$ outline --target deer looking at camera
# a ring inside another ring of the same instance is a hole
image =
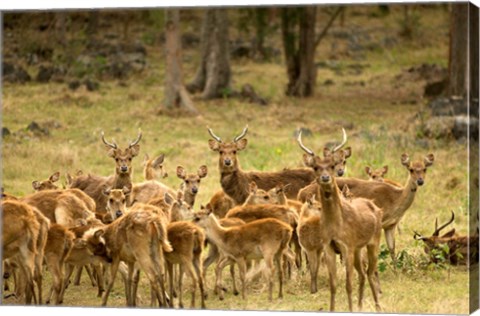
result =
[[[344,186],[348,185],[349,190],[354,197],[360,197],[372,200],[383,212],[382,223],[382,227],[385,233],[385,238],[393,261],[396,262],[395,247],[395,231],[406,212],[413,203],[418,187],[424,185],[427,169],[433,165],[435,155],[431,154],[426,155],[423,160],[411,161],[408,155],[404,153],[401,156],[400,160],[402,164],[408,171],[408,178],[403,186],[398,187],[382,182],[372,181],[355,178],[338,178],[336,181],[340,189],[343,190]],[[305,202],[307,197],[315,193],[318,189],[318,184],[314,183],[299,191],[298,201]]]
[[[435,256],[434,251],[439,251],[444,252],[444,245],[448,246],[448,252],[443,254],[445,255],[445,259],[452,265],[469,265],[478,263],[479,259],[479,253],[478,248],[479,244],[478,229],[475,234],[468,236],[460,236],[456,233],[455,228],[440,236],[441,230],[451,224],[454,220],[455,215],[452,210],[452,215],[450,220],[438,228],[438,219],[435,220],[435,229],[431,237],[427,237],[423,236],[416,232],[413,237],[417,240],[421,240],[425,243],[424,252],[429,255],[432,262],[437,263],[439,259]]]
[[[382,167],[377,169],[373,169],[369,166],[366,166],[365,169],[366,174],[369,176],[369,180],[374,181],[388,183],[395,186],[399,187],[403,186],[401,184],[396,182],[389,179],[384,178],[385,174],[387,174],[388,170],[388,165],[386,165]]]
[[[329,274],[330,293],[331,297],[330,304],[330,310],[335,311],[336,277],[336,265],[331,246],[332,242],[338,247],[345,263],[346,275],[346,286],[349,310],[353,311],[352,298],[353,268],[357,270],[359,277],[359,297],[358,306],[361,311],[365,281],[365,273],[361,255],[362,249],[367,248],[368,258],[368,265],[367,276],[377,310],[381,309],[378,300],[378,284],[375,274],[381,234],[382,211],[370,200],[362,198],[355,198],[350,201],[344,198],[337,184],[335,169],[335,161],[331,157],[321,158],[303,144],[301,140],[301,133],[299,133],[297,140],[302,150],[306,152],[303,156],[304,163],[313,169],[316,175],[317,188],[316,197],[321,202],[322,210],[319,216],[319,231],[311,231],[315,236],[309,238],[317,239],[321,245],[316,252],[319,253],[325,249],[327,256],[327,266]]]
[[[180,189],[183,190],[184,198],[185,202],[192,207],[194,206],[196,196],[199,190],[200,183],[202,178],[206,177],[208,172],[207,166],[203,165],[198,168],[197,173],[187,173],[185,169],[181,166],[177,166],[176,174],[177,172],[177,177],[183,180]]]
[[[258,171],[246,172],[241,169],[237,156],[238,152],[246,148],[248,141],[244,138],[248,129],[248,125],[240,135],[236,136],[232,142],[223,142],[220,137],[216,136],[209,127],[208,132],[213,138],[208,141],[210,149],[219,153],[220,182],[223,190],[238,206],[244,203],[249,194],[249,185],[252,181],[256,183],[258,187],[264,190],[268,190],[274,187],[279,183],[291,183],[285,192],[288,198],[295,198],[299,190],[312,182],[315,178],[314,173],[310,170],[306,168],[292,169],[286,169],[276,172],[264,172]]]
[[[129,146],[122,151],[115,142],[106,142],[103,131],[102,130],[101,137],[102,141],[108,150],[108,156],[115,160],[115,174],[109,177],[105,177],[94,175],[81,175],[75,178],[69,188],[78,188],[86,193],[95,200],[96,206],[96,212],[105,214],[107,201],[105,196],[102,191],[108,187],[115,189],[123,189],[123,187],[132,188],[132,176],[133,172],[132,165],[132,159],[138,155],[140,147],[139,143],[142,137],[141,130],[136,139],[128,145]]]

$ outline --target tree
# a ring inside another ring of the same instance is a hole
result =
[[[316,6],[307,6],[305,7],[282,8],[281,12],[282,28],[282,36],[287,69],[288,81],[286,92],[287,96],[307,97],[313,95],[316,82],[315,50],[326,35],[330,27],[341,12],[343,8],[339,7],[332,13],[328,22],[320,33],[316,35],[316,20],[317,10]]]
[[[182,53],[179,32],[179,9],[167,9],[165,13],[166,63],[165,82],[165,86],[163,106],[168,110],[172,110],[176,108],[184,110],[195,115],[199,114],[183,84],[183,73],[181,64],[182,58]]]
[[[462,97],[466,97],[468,78],[468,52],[469,42],[467,34],[468,34],[469,7],[468,3],[452,4],[450,31],[449,67],[448,94],[449,96]]]
[[[201,40],[201,59],[199,67],[194,78],[191,83],[186,86],[189,92],[201,92],[202,99],[210,99],[222,97],[230,91],[231,75],[229,49],[228,20],[227,10],[223,9],[206,9],[203,21]]]

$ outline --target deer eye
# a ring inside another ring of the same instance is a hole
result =
[[[118,162],[119,162],[120,159],[119,158],[115,158],[115,161]]]
[[[114,203],[114,200],[113,199],[109,199],[110,204],[111,203]]]
[[[233,154],[236,155],[237,151],[235,150],[234,149]]]
[[[422,172],[425,172],[426,174],[427,170],[426,168],[422,170],[424,171]]]
[[[220,150],[219,152],[222,156],[224,153],[224,151]]]
[[[128,162],[129,160],[131,163],[132,159],[133,158],[128,158]]]
[[[314,167],[313,169],[314,171],[318,171],[319,168],[318,167]]]
[[[125,199],[122,199],[122,204],[125,203]]]
[[[188,183],[191,181],[187,180],[185,182],[186,184],[190,184]]]
[[[413,170],[415,169],[411,168],[408,170],[412,173],[415,171]]]

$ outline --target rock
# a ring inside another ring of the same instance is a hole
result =
[[[99,83],[96,81],[90,80],[92,79],[88,79],[84,81],[84,83],[88,91],[97,91],[99,88]]]
[[[70,90],[77,90],[80,86],[81,85],[80,81],[76,80],[69,82],[68,86]]]
[[[462,98],[451,98],[441,97],[431,101],[428,105],[431,108],[433,116],[449,116],[467,114],[469,109],[465,103],[466,101]]]
[[[27,130],[32,132],[34,135],[41,136],[47,136],[50,134],[48,129],[44,127],[41,127],[37,122],[33,121],[27,126]]]
[[[446,89],[448,81],[446,77],[445,79],[438,81],[432,82],[428,82],[425,87],[424,94],[425,97],[430,98],[432,97],[436,97],[442,94],[445,90]]]
[[[55,72],[55,70],[53,67],[49,67],[42,65],[41,65],[36,78],[36,81],[43,83],[46,83],[50,81]]]
[[[451,116],[439,116],[437,117],[432,117],[426,121],[423,127],[423,134],[429,138],[439,139],[440,138],[452,138],[452,132],[455,122],[455,118]]]
[[[5,127],[2,127],[2,137],[8,136],[12,134],[11,133],[9,129]]]
[[[479,134],[479,122],[478,118],[473,117],[469,117],[465,115],[454,116],[454,124],[452,129],[452,133],[456,140],[469,137],[473,139],[478,141]],[[470,131],[470,136],[469,134]]]
[[[16,65],[6,62],[2,62],[2,67],[3,71],[2,78],[5,82],[18,83],[24,83],[30,81],[31,79],[30,75],[20,66]]]

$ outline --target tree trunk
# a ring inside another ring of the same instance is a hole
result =
[[[449,77],[448,92],[449,96],[462,97],[466,97],[468,78],[467,80],[468,72],[468,31],[468,3],[452,4],[451,20],[450,39],[449,62]]]
[[[316,69],[314,61],[315,48],[316,48],[315,42],[316,6],[313,6],[298,8],[286,8],[282,9],[282,32],[284,47],[285,57],[287,65],[288,82],[286,90],[286,95],[291,96],[307,97],[313,95],[316,82]],[[295,34],[297,22],[299,22],[299,29],[298,42]]]
[[[469,40],[470,46],[469,55],[470,67],[469,65],[470,73],[470,98],[477,107],[476,112],[477,117],[478,115],[479,89],[479,8],[473,4],[469,2]]]
[[[166,60],[165,83],[164,98],[163,105],[167,110],[182,109],[193,114],[197,115],[198,111],[194,106],[192,101],[183,84],[183,73],[181,64],[182,58],[182,54],[179,30],[179,10],[177,9],[165,10],[165,16]]]
[[[191,83],[186,86],[189,92],[202,92],[202,99],[211,99],[221,97],[230,91],[231,76],[229,51],[228,20],[227,11],[224,9],[206,9],[202,28],[201,61],[195,77]]]

